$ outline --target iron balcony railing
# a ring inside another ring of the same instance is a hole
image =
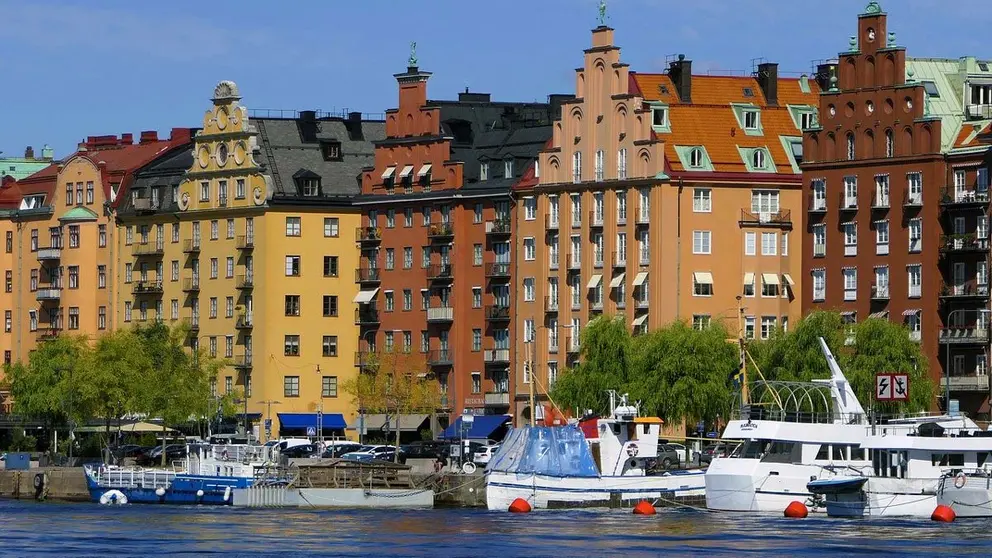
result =
[[[509,364],[510,360],[510,350],[507,348],[501,348],[499,349],[486,349],[484,352],[484,361],[488,364]]]
[[[958,234],[942,235],[940,239],[940,252],[981,252],[989,250],[989,243],[988,239],[984,237],[980,237],[975,233],[967,233],[963,234]]]
[[[943,298],[985,298],[989,297],[989,286],[985,284],[946,285],[946,284],[942,286],[939,296]]]
[[[507,262],[497,262],[488,264],[486,268],[486,277],[492,279],[503,279],[505,280],[510,278],[511,264]]]
[[[367,267],[361,267],[356,270],[356,276],[355,283],[377,283],[381,281],[381,271],[379,268]]]
[[[782,210],[774,212],[755,212],[745,209],[741,209],[741,216],[739,224],[743,226],[769,226],[792,227],[791,210]]]
[[[46,248],[39,248],[37,252],[37,257],[39,261],[57,260],[61,258],[61,242],[59,245]]]
[[[960,191],[952,186],[945,186],[941,192],[941,205],[945,207],[951,207],[984,206],[989,204],[990,200],[990,194],[988,189],[965,189]]]
[[[987,327],[967,326],[957,326],[942,328],[939,335],[939,342],[943,344],[988,344],[989,340],[989,331]]]
[[[193,277],[183,279],[183,292],[195,292],[200,290],[200,283],[198,275]]]
[[[449,263],[443,263],[441,264],[433,264],[429,266],[427,274],[429,281],[449,281],[453,279],[453,272],[454,266]]]
[[[449,366],[453,365],[453,350],[445,348],[440,349],[436,349],[429,351],[427,361],[430,366]]]
[[[503,236],[510,235],[511,231],[511,222],[509,218],[499,218],[494,220],[486,222],[486,234],[496,236]]]
[[[239,330],[248,330],[252,329],[253,325],[253,318],[251,314],[247,314],[238,316],[235,326]]]
[[[452,322],[454,316],[453,307],[447,306],[441,307],[432,307],[427,309],[427,320],[431,323],[443,323]]]
[[[183,251],[188,254],[200,252],[201,246],[200,238],[194,238],[192,239],[186,239],[184,242],[184,246]]]
[[[376,243],[381,241],[382,232],[380,227],[367,226],[365,227],[358,227],[356,230],[356,241],[362,243]]]
[[[428,238],[432,240],[446,240],[451,239],[454,235],[454,227],[449,223],[438,223],[430,226],[428,230]]]
[[[137,243],[132,245],[132,254],[135,256],[164,255],[164,240],[159,240],[153,243],[145,242]]]
[[[380,318],[378,309],[362,305],[363,306],[355,309],[355,325],[372,325],[380,323]]]
[[[132,289],[132,293],[136,295],[147,294],[162,294],[164,289],[162,279],[149,281],[147,280],[135,282]]]
[[[492,322],[505,322],[510,320],[510,307],[506,305],[490,305],[485,307],[485,320]]]
[[[253,273],[249,273],[244,275],[239,275],[236,280],[236,288],[242,290],[248,290],[253,289],[254,284]]]

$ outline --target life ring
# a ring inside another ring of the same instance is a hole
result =
[[[634,443],[630,443],[627,447],[626,451],[628,455],[628,456],[632,458],[637,456],[638,454],[638,448],[636,444]]]
[[[477,471],[477,466],[471,462],[465,462],[462,467],[462,471],[466,474],[473,474]]]
[[[33,485],[36,490],[40,490],[44,487],[45,481],[43,473],[37,473],[34,477],[33,481]]]
[[[113,489],[104,493],[100,498],[100,504],[105,505],[110,505],[114,504],[119,505],[123,505],[128,503],[128,499],[126,495],[120,491],[115,489]]]
[[[967,477],[963,472],[959,472],[954,478],[954,486],[959,489],[964,487],[967,481]]]

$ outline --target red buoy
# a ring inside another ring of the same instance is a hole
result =
[[[649,501],[643,500],[634,506],[633,510],[633,514],[638,515],[656,515],[656,510],[653,504]]]
[[[804,504],[798,501],[792,501],[787,507],[784,512],[784,516],[788,518],[806,518],[808,515],[808,509]]]
[[[532,511],[532,507],[525,499],[521,498],[517,498],[509,505],[509,512],[514,513],[527,513]]]
[[[931,521],[944,522],[950,523],[954,521],[956,517],[956,514],[952,508],[946,505],[941,504],[936,507],[931,516]]]

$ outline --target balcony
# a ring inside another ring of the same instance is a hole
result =
[[[187,293],[198,292],[200,289],[200,283],[198,275],[190,278],[185,278],[183,281],[183,285],[182,290]]]
[[[374,369],[378,360],[378,356],[376,352],[372,351],[356,351],[355,356],[355,366],[363,370]]]
[[[827,202],[824,192],[824,197],[816,196],[812,191],[808,195],[808,205],[807,203],[808,212],[812,214],[825,214],[827,210]]]
[[[228,197],[225,195],[220,195],[218,198],[218,207],[227,207],[228,205]]]
[[[923,199],[922,192],[911,192],[907,190],[904,194],[903,203],[904,207],[909,208],[917,208],[922,207]]]
[[[950,378],[941,377],[941,388],[945,388],[948,384],[948,379],[950,391],[963,392],[967,392],[971,391],[988,393],[989,387],[989,375],[977,374],[975,375],[951,375]]]
[[[961,234],[941,235],[939,249],[942,254],[949,253],[976,253],[989,251],[989,242],[987,238],[980,238],[974,233]]]
[[[187,239],[184,241],[183,250],[184,253],[189,254],[200,253],[201,243],[199,238],[194,238],[192,239]]]
[[[634,298],[634,305],[636,309],[649,309],[649,299],[644,299]]]
[[[943,285],[939,294],[940,297],[946,299],[965,299],[972,298],[985,299],[989,298],[989,286],[987,285],[966,284],[968,285]]]
[[[135,256],[160,256],[164,254],[164,241],[158,241],[154,243],[143,242],[132,245],[132,254]]]
[[[755,227],[766,226],[792,229],[791,210],[785,210],[774,212],[760,212],[756,213],[745,209],[741,209],[741,217],[739,223],[740,226],[748,226]]]
[[[427,319],[428,323],[449,323],[453,322],[454,313],[453,311],[453,307],[447,306],[441,307],[432,307],[427,309]]]
[[[510,271],[511,269],[511,264],[507,262],[498,262],[496,263],[491,263],[487,264],[485,274],[486,278],[494,280],[507,281],[510,279],[511,275]]]
[[[152,202],[151,198],[135,198],[132,203],[135,211],[139,215],[152,213],[155,211],[155,207]]]
[[[365,326],[378,325],[380,322],[380,318],[378,309],[363,304],[355,309],[355,325]]]
[[[236,281],[236,288],[239,290],[249,290],[253,289],[253,274],[249,273],[249,274],[237,276]]]
[[[448,367],[453,366],[453,350],[443,348],[429,351],[427,358],[428,364],[433,367]]]
[[[490,305],[485,307],[485,321],[496,323],[503,322],[508,322],[510,319],[510,310],[509,306],[503,305]]]
[[[381,242],[381,234],[382,232],[380,227],[358,227],[356,230],[356,241],[363,244],[373,244]]]
[[[612,264],[614,268],[622,268],[626,267],[626,253],[621,253],[614,251],[611,257]]]
[[[60,300],[61,296],[61,288],[42,288],[37,290],[36,295],[36,301],[56,301]]]
[[[856,196],[852,196],[848,195],[844,192],[838,192],[838,208],[842,211],[857,211],[858,207],[858,201]]]
[[[252,353],[244,353],[246,354],[241,354],[234,357],[234,368],[240,370],[247,370],[252,368]]]
[[[433,264],[428,268],[427,275],[429,281],[436,281],[440,282],[453,280],[453,265],[449,263],[445,263],[441,264]]]
[[[155,280],[153,281],[139,281],[135,282],[132,288],[132,293],[135,295],[159,295],[164,292],[162,280]]]
[[[987,327],[965,326],[942,328],[939,335],[939,342],[942,344],[982,344],[984,345],[989,343],[989,332]]]
[[[253,328],[253,317],[250,315],[242,315],[237,318],[235,325],[235,329],[243,331],[250,330]]]
[[[871,293],[872,300],[881,301],[887,300],[890,298],[888,285],[873,285]]]
[[[988,206],[990,201],[990,195],[988,189],[982,190],[971,190],[957,191],[952,187],[944,187],[941,192],[940,205],[945,208],[979,208]]]
[[[559,264],[560,258],[557,252],[552,252],[554,253],[549,254],[549,269],[554,270],[559,270]]]
[[[623,226],[627,224],[627,215],[625,207],[621,213],[619,210],[616,219],[616,226]]]
[[[992,105],[988,104],[968,104],[966,107],[966,115],[969,120],[977,119],[984,120],[992,119]]]
[[[190,326],[190,334],[195,335],[200,331],[200,322],[198,314],[194,314],[188,318]]]
[[[236,238],[236,248],[240,250],[253,250],[254,246],[254,235],[241,235]]]
[[[880,196],[880,192],[876,191],[873,195],[872,204],[872,210],[878,211],[882,211],[890,209],[890,195],[887,193],[882,193]]]
[[[559,301],[558,297],[546,296],[545,299],[545,306],[546,312],[553,313],[557,313],[559,310]]]
[[[40,261],[46,261],[59,260],[61,257],[61,246],[54,246],[47,248],[39,248],[37,252],[37,259]]]
[[[510,394],[507,392],[485,392],[485,406],[508,406],[510,403]]]
[[[499,365],[509,365],[510,361],[510,349],[486,349],[484,352],[484,361],[486,364]]]
[[[604,213],[600,211],[593,210],[589,212],[589,222],[591,228],[602,228],[604,225]]]
[[[546,216],[546,230],[558,230],[560,226],[560,220],[558,214],[550,214]]]
[[[643,225],[648,225],[650,222],[650,208],[642,208],[637,214],[636,225],[640,226]]]
[[[581,271],[581,257],[575,254],[569,254],[567,257],[567,269],[574,271]]]
[[[40,325],[36,332],[36,337],[38,341],[43,341],[52,339],[58,336],[62,329],[62,328],[56,325]]]
[[[578,338],[571,337],[567,337],[565,340],[566,353],[571,354],[576,354],[580,353],[580,344]]]
[[[813,257],[825,257],[826,251],[826,244],[814,243],[813,248]]]
[[[511,232],[511,220],[508,218],[502,218],[491,221],[487,221],[485,228],[486,234],[496,237],[501,237],[510,236]]]
[[[428,232],[428,239],[433,242],[451,241],[454,236],[454,227],[449,223],[439,223],[430,225]]]
[[[356,277],[355,282],[361,284],[377,283],[381,282],[381,271],[379,268],[367,267],[361,267],[356,270]]]

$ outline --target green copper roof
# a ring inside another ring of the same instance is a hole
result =
[[[736,146],[748,171],[758,173],[776,173],[777,169],[771,155],[771,152],[765,147],[756,147],[758,148]],[[755,152],[759,151],[763,153],[764,165],[760,168],[754,166],[754,162]]]
[[[863,13],[866,14],[878,14],[883,12],[878,2],[874,0],[871,0],[867,5]]]
[[[960,61],[956,59],[907,58],[906,64],[907,74],[911,74],[915,83],[931,82],[936,89],[937,95],[927,95],[927,108],[928,116],[941,119],[941,151],[946,152],[952,149],[955,141],[965,121],[965,108],[962,102],[963,96],[963,79],[960,73]],[[968,122],[974,124],[982,121],[972,120]]]
[[[713,172],[714,168],[704,146],[680,146],[676,145],[674,148],[678,157],[683,167],[686,171],[698,171]],[[691,153],[696,150],[699,151],[700,158],[698,167],[690,165],[691,159]]]
[[[77,206],[69,210],[58,219],[61,221],[95,221],[99,217],[94,212],[87,208],[81,206]]]

